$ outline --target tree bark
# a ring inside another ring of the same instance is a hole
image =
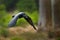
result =
[[[55,33],[55,37],[60,37],[60,0],[55,0],[54,7],[54,28],[55,30],[54,29]]]
[[[39,3],[39,8],[40,6],[39,11],[39,15],[38,28],[39,32],[41,30],[46,31],[50,29],[48,29],[50,25],[51,27],[52,25],[52,20],[51,7],[51,1],[49,0],[40,0]]]
[[[53,11],[51,4],[51,0],[40,0],[39,3],[39,14],[38,27],[38,32],[40,32],[40,31],[47,34],[47,37],[48,39],[51,38],[49,39],[53,38],[54,34],[53,36],[54,32],[54,26],[53,28],[54,23],[53,25],[54,21],[53,23],[54,20],[52,16],[52,12],[53,14],[52,9]]]
[[[43,0],[40,0],[39,3],[39,8],[40,6],[39,10],[39,14],[40,12],[39,17],[38,26],[40,30],[43,26],[44,28],[46,23],[46,19],[45,15],[46,17],[45,12],[45,8]],[[42,26],[42,24],[43,24],[43,25]]]
[[[60,37],[60,0],[40,0],[39,3],[39,16],[38,27],[38,31],[41,31],[46,32],[44,31],[48,32],[48,36],[49,38],[56,37]]]

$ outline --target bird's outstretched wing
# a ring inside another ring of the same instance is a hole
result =
[[[13,19],[9,22],[8,26],[10,27],[15,26],[17,21],[18,17],[16,17],[12,18]]]
[[[31,25],[32,25],[35,30],[36,30],[36,29],[30,17],[26,15],[23,15],[24,19],[26,19],[27,22]]]

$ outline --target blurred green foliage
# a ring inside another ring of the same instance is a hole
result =
[[[37,24],[38,21],[38,10],[37,9],[36,3],[35,0],[0,0],[0,27],[7,27],[9,22],[12,19],[12,15],[21,11],[25,12],[26,14],[29,15],[33,21],[34,24]],[[21,19],[18,19],[17,24],[16,25],[19,25],[22,26],[23,24],[28,24],[25,19],[22,18]],[[13,12],[11,11],[9,12],[6,11],[12,9],[13,10]],[[15,10],[13,10],[13,7],[15,8]],[[17,10],[17,11],[14,11]],[[14,5],[12,6],[12,5]],[[19,11],[17,12],[17,11]]]
[[[7,37],[8,37],[9,33],[9,31],[5,28],[0,28],[0,36]]]
[[[18,10],[23,11],[28,11],[32,12],[37,10],[37,6],[36,5],[35,0],[22,0],[24,1],[20,0],[19,1],[16,5]]]
[[[0,39],[1,39],[1,37],[7,38],[6,39],[10,39],[10,40],[25,40],[25,39],[27,40],[30,39],[33,40],[35,37],[32,38],[32,39],[30,38],[32,35],[34,36],[32,33],[31,36],[30,36],[29,32],[28,35],[26,34],[27,35],[27,38],[23,38],[26,37],[25,35],[24,36],[22,35],[20,36],[20,35],[17,36],[17,35],[13,35],[13,36],[11,36],[12,34],[10,34],[8,29],[8,24],[12,18],[12,15],[22,11],[25,12],[26,14],[31,17],[32,20],[33,20],[33,22],[36,25],[38,21],[38,10],[37,9],[36,3],[35,0],[0,0]],[[28,24],[30,24],[26,22],[26,20],[24,18],[18,19],[16,26],[24,26]],[[28,37],[29,35],[30,37]],[[21,37],[21,36],[23,36]]]
[[[22,11],[26,13],[26,14],[30,16],[34,23],[35,24],[37,24],[38,18],[38,12],[35,0],[17,0],[17,2],[13,0],[8,0],[10,1],[6,0],[0,0],[0,26],[7,27],[9,22],[12,18],[12,14],[18,13],[18,12]],[[16,26],[17,25],[23,26],[21,25],[25,24],[28,24],[25,19],[21,18],[23,19],[18,19]],[[12,11],[8,12],[7,11],[7,7],[10,11],[11,7],[13,9],[12,7],[15,6],[17,8],[14,8],[18,11],[13,10],[13,13]],[[13,3],[13,6],[12,5]]]
[[[34,0],[0,0],[0,4],[4,4],[6,8],[7,11],[11,10],[10,11],[14,9],[16,9],[20,11],[27,11],[32,12],[37,10],[38,6],[37,4],[40,3],[38,1]]]

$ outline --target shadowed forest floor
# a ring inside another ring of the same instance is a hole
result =
[[[36,30],[34,30],[32,26],[29,25],[25,27],[12,27],[7,29],[8,30],[8,33],[6,34],[7,36],[3,35],[0,36],[0,40],[49,40],[47,39],[47,35],[45,33],[38,33]],[[8,34],[8,35],[7,34]]]

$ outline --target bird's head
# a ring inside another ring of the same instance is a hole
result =
[[[19,13],[12,15],[12,18],[16,17],[15,16],[19,18],[20,18],[24,17],[22,16],[26,14],[23,12],[19,12]]]

